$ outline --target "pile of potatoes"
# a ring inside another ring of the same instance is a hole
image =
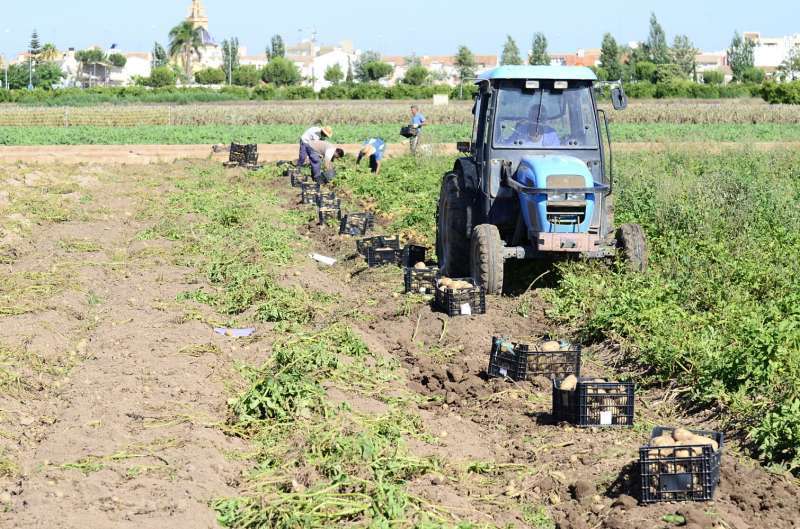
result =
[[[719,447],[717,442],[713,439],[695,434],[684,428],[677,428],[671,433],[665,432],[660,436],[651,439],[649,446],[658,449],[650,451],[650,456],[656,458],[670,458],[674,456],[678,458],[697,457],[703,454],[702,446],[711,446],[714,452],[718,451]]]
[[[444,291],[448,289],[456,290],[469,289],[473,288],[474,286],[471,282],[467,281],[459,280],[455,280],[447,277],[443,277],[439,279],[438,285],[440,290]]]
[[[425,263],[423,262],[417,262],[414,266],[413,268],[418,270],[427,269],[427,267]]]

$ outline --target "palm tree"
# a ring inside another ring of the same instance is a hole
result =
[[[183,64],[187,79],[192,79],[192,57],[196,55],[199,59],[202,42],[201,31],[199,27],[194,27],[192,23],[188,21],[184,21],[170,30],[169,35],[169,55],[173,58],[180,56]]]
[[[60,55],[59,50],[51,43],[47,43],[42,46],[38,56],[39,60],[46,61],[53,61],[57,59]]]

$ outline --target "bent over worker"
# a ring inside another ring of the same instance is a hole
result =
[[[306,162],[307,158],[310,158],[310,143],[313,141],[318,141],[332,137],[332,131],[331,127],[323,127],[316,126],[308,128],[301,136],[300,139],[299,155],[297,168],[302,167]]]
[[[307,153],[311,166],[313,179],[318,183],[327,183],[331,181],[333,177],[333,160],[344,157],[344,150],[324,140],[313,140],[308,143]]]
[[[381,138],[369,138],[363,145],[359,152],[356,162],[357,166],[364,157],[369,157],[369,162],[372,173],[379,174],[386,146],[385,141]]]

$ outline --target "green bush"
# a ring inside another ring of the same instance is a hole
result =
[[[625,91],[628,96],[635,99],[640,98],[653,98],[656,94],[656,86],[649,81],[636,81],[625,85]]]
[[[195,73],[194,76],[196,82],[203,85],[216,85],[223,84],[226,78],[225,73],[219,68],[206,68]]]
[[[358,100],[369,100],[386,99],[386,89],[378,83],[359,83],[354,86],[350,93],[350,98]]]
[[[240,66],[232,70],[232,80],[234,85],[252,87],[258,85],[261,79],[261,72],[257,67],[250,65],[246,65],[244,66]]]
[[[657,66],[653,75],[653,80],[657,83],[664,83],[679,80],[686,80],[686,75],[678,64],[662,64]]]
[[[119,53],[113,53],[108,56],[108,60],[114,67],[119,68],[123,68],[127,63],[127,58],[123,55]]]
[[[319,98],[329,100],[338,100],[351,99],[351,95],[352,85],[342,84],[338,84],[322,89],[319,94]]]
[[[777,83],[773,81],[767,81],[761,86],[760,94],[763,99],[771,104],[800,104],[800,81],[794,81],[786,83]]]
[[[765,74],[763,70],[755,67],[751,67],[746,69],[742,74],[742,82],[747,83],[759,84],[763,82],[765,78]]]
[[[657,69],[657,65],[647,61],[642,61],[635,64],[635,78],[640,81],[654,82]]]
[[[725,78],[725,73],[719,70],[710,70],[702,73],[703,79],[703,83],[711,85],[723,85]]]
[[[273,57],[263,69],[261,73],[261,79],[266,83],[273,84],[277,86],[286,86],[298,84],[301,80],[301,75],[296,65],[292,61],[282,57]]]
[[[175,86],[177,77],[174,71],[170,68],[166,66],[153,68],[151,74],[145,81],[145,85],[156,88],[162,87]]]

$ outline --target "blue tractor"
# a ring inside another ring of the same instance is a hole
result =
[[[597,109],[596,76],[590,68],[555,66],[501,66],[483,74],[477,80],[478,90],[473,111],[474,121],[471,141],[459,143],[459,151],[466,154],[455,162],[453,170],[444,175],[438,204],[436,249],[442,274],[451,277],[472,277],[491,294],[502,294],[505,260],[577,255],[589,258],[612,258],[618,255],[633,269],[643,271],[647,265],[646,241],[642,228],[634,223],[614,227],[612,197],[613,186],[611,149],[606,112]],[[612,105],[619,110],[626,108],[627,98],[618,84],[611,91]],[[607,142],[604,146],[601,125]]]

